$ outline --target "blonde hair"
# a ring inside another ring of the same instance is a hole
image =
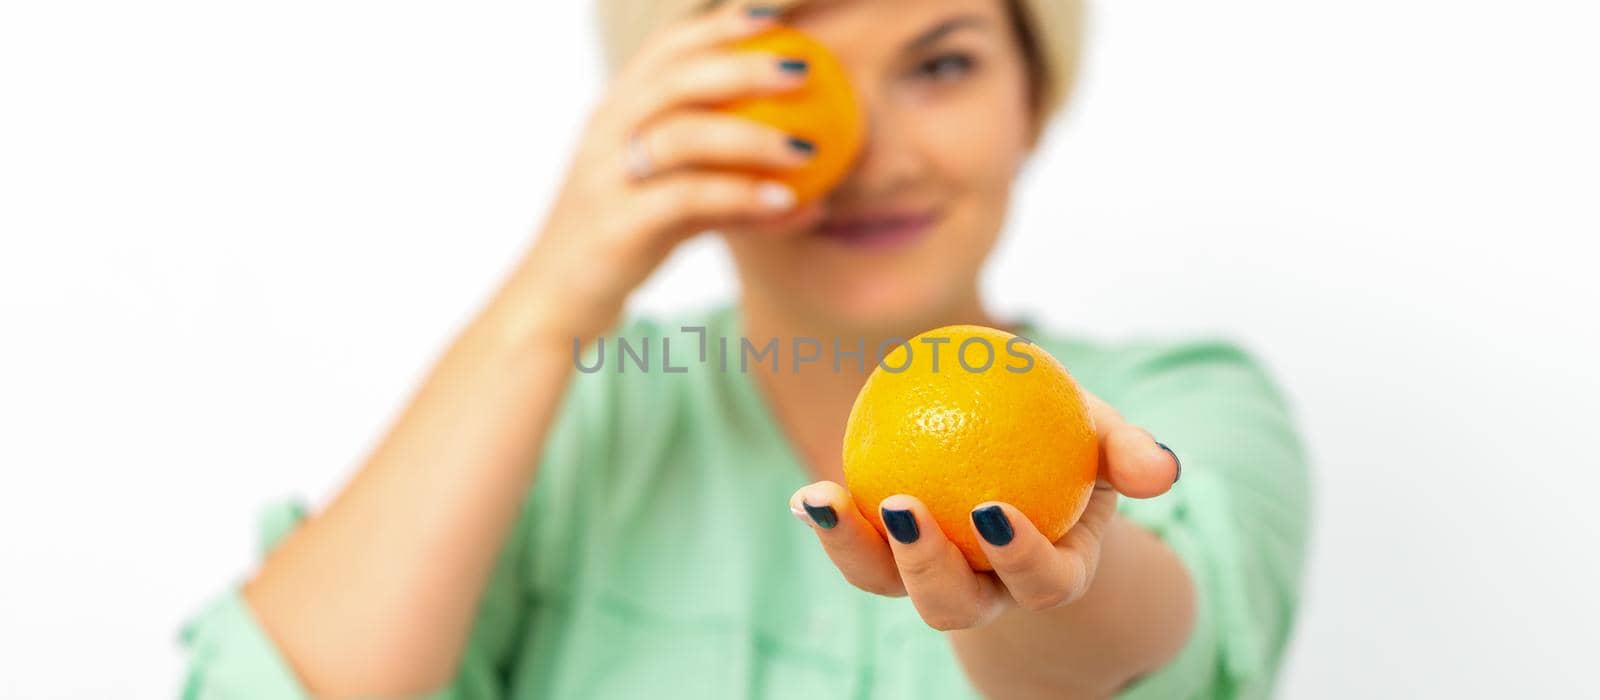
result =
[[[1017,33],[1030,68],[1029,76],[1036,131],[1041,133],[1054,116],[1066,105],[1077,75],[1081,52],[1083,17],[1083,0],[1008,0],[1017,23]],[[597,17],[605,60],[612,73],[624,65],[650,34],[664,24],[720,5],[725,0],[599,0]],[[801,4],[807,0],[776,0],[762,4],[790,7]],[[748,0],[730,0],[742,4],[756,4]]]

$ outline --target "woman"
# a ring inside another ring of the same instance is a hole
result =
[[[609,51],[618,67],[536,242],[446,354],[360,471],[324,511],[307,519],[290,508],[268,525],[271,551],[257,575],[191,621],[189,696],[530,698],[1259,696],[1268,693],[1291,624],[1305,533],[1305,464],[1285,401],[1248,355],[1225,342],[1099,344],[992,317],[979,296],[978,273],[1001,230],[1015,175],[1068,90],[1075,58],[1078,4],[1071,0],[825,0],[786,8],[612,0],[601,5]],[[865,375],[816,362],[788,371],[725,372],[705,363],[681,372],[574,371],[574,341],[671,339],[683,359],[705,338],[841,338],[871,346],[952,322],[1011,328],[1060,358],[1090,394],[1102,451],[1102,483],[1080,523],[1053,543],[1005,503],[974,520],[997,572],[975,574],[915,498],[899,494],[867,509],[894,520],[893,538],[880,538],[840,484],[844,420]],[[724,98],[791,89],[805,80],[805,65],[785,57],[729,52],[725,44],[778,22],[792,23],[833,47],[850,72],[870,119],[869,141],[848,177],[823,203],[796,207],[792,192],[736,168],[801,165],[818,145],[696,106]],[[736,306],[671,319],[618,321],[627,295],[685,238],[714,228],[730,247],[742,286]]]

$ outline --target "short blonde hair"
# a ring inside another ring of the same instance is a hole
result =
[[[1066,104],[1077,76],[1083,32],[1083,0],[1008,0],[1017,23],[1018,35],[1030,67],[1030,84],[1036,131],[1040,133]],[[597,17],[605,60],[612,72],[626,63],[647,37],[663,24],[720,5],[724,0],[599,0]],[[760,3],[787,7],[802,4],[805,0],[776,0]],[[748,0],[731,0],[743,4],[756,4]]]

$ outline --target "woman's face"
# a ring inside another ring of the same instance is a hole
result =
[[[1002,227],[1013,181],[1029,149],[1032,128],[1026,64],[1005,0],[824,0],[800,6],[788,20],[832,48],[851,75],[868,120],[868,138],[853,171],[824,203],[822,219],[780,231],[734,231],[727,238],[748,295],[809,322],[848,328],[923,328],[946,317],[975,310],[978,274]]]

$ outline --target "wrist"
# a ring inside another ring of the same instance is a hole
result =
[[[603,303],[584,302],[583,290],[561,281],[525,261],[515,269],[484,309],[475,323],[487,327],[489,333],[504,343],[542,352],[556,350],[569,354],[575,341],[584,346],[614,324],[622,309],[622,301]]]

